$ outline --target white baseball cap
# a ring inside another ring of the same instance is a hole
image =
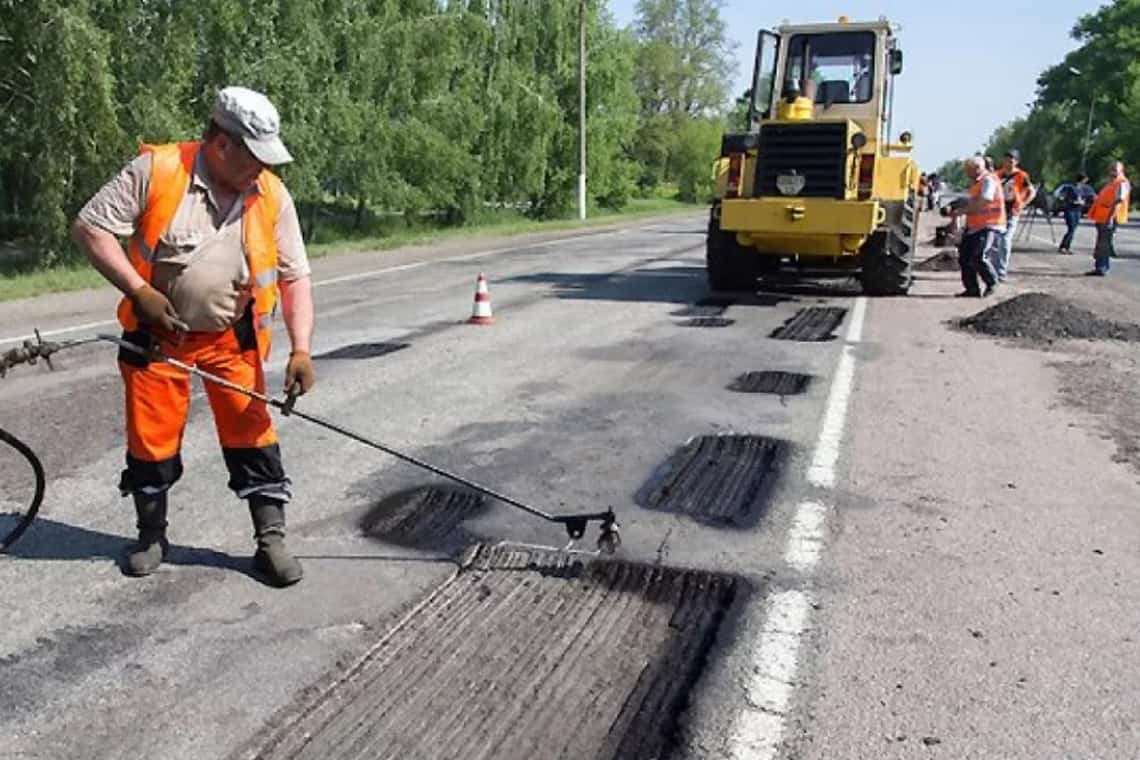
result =
[[[280,121],[278,111],[264,94],[243,87],[232,86],[221,89],[218,93],[211,117],[222,129],[241,138],[254,156],[265,165],[277,165],[292,162],[293,158],[279,137]]]

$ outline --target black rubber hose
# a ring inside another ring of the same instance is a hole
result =
[[[33,522],[43,501],[46,483],[42,464],[34,452],[25,444],[0,427],[0,440],[12,447],[22,455],[30,464],[34,473],[35,481],[35,493],[28,508],[14,528],[0,539],[0,553],[6,552],[9,547],[17,541]]]

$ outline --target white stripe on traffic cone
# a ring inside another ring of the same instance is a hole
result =
[[[478,276],[477,284],[472,315],[468,321],[471,324],[492,324],[494,320],[489,292],[486,279],[481,271]]]

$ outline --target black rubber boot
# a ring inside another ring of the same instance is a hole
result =
[[[134,500],[137,518],[138,537],[137,542],[128,549],[125,565],[126,574],[134,576],[146,576],[155,571],[161,564],[168,545],[165,534],[167,523],[167,498],[166,493],[156,495],[134,494]]]
[[[277,500],[254,496],[249,499],[250,511],[254,527],[254,537],[257,543],[257,549],[254,558],[254,568],[266,576],[275,586],[282,587],[291,585],[301,580],[304,574],[300,562],[289,553],[284,543],[285,531],[284,504]]]

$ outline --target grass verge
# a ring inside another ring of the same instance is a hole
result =
[[[620,212],[593,213],[585,222],[574,219],[536,221],[519,218],[453,228],[406,230],[382,236],[308,245],[308,254],[313,258],[356,252],[388,250],[413,245],[424,245],[459,238],[485,238],[560,231],[591,227],[669,213],[700,210],[703,206],[665,198],[634,199]],[[20,271],[0,258],[0,302],[52,293],[78,290],[102,286],[104,279],[88,265],[70,265],[30,271]]]

